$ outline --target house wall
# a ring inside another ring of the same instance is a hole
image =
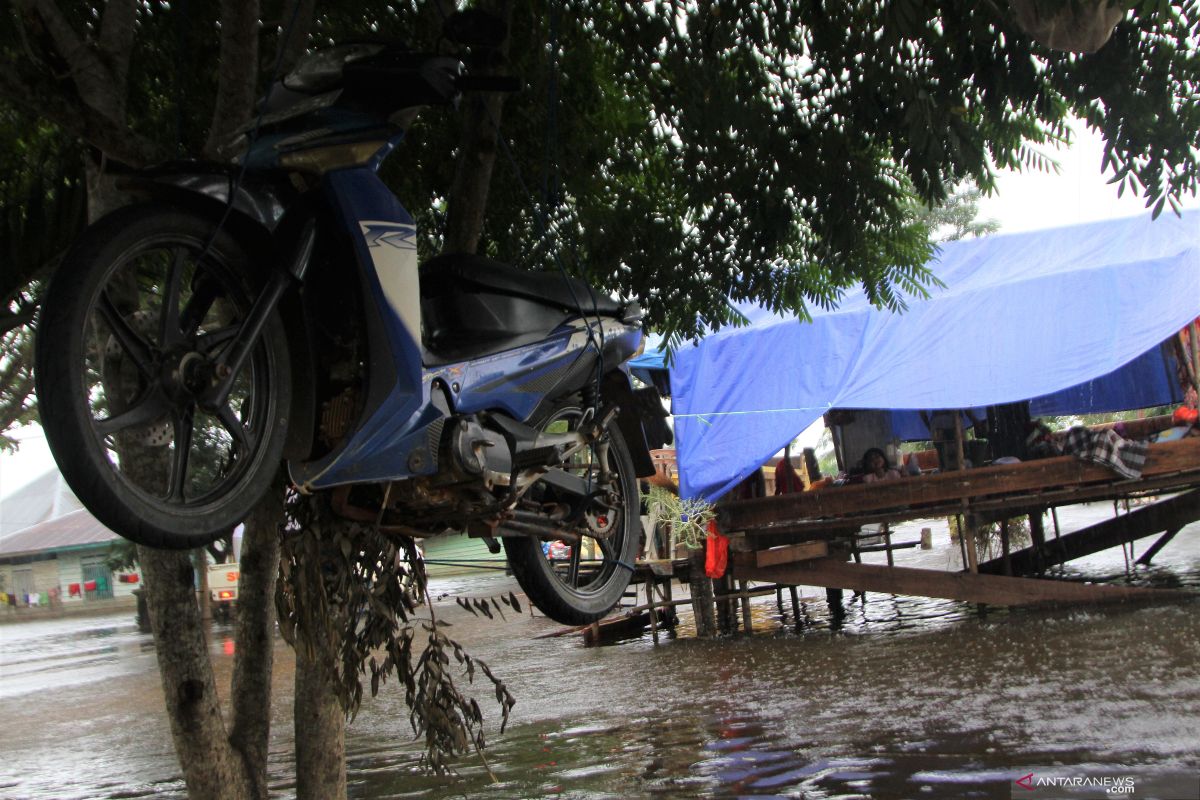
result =
[[[31,559],[16,559],[16,563],[0,564],[0,591],[20,594],[57,592],[59,600],[65,604],[74,605],[100,599],[129,597],[140,586],[140,582],[121,582],[120,573],[114,574],[103,565],[109,554],[109,545],[105,542],[94,547],[36,556]],[[101,581],[109,591],[96,591],[88,595],[83,589],[84,582],[91,579]],[[69,590],[72,584],[80,585],[80,592],[73,596]],[[141,575],[136,569],[127,574]],[[19,604],[24,606],[25,600],[21,597]],[[85,566],[90,577],[85,578]]]

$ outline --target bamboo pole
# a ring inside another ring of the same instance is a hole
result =
[[[1193,320],[1190,327],[1190,334],[1191,356],[1193,382],[1199,397],[1200,395],[1200,322]]]
[[[752,626],[752,620],[750,604],[750,598],[748,594],[748,582],[744,580],[739,581],[739,594],[742,607],[743,625],[746,635],[752,635],[753,631]]]
[[[963,514],[966,530],[960,526],[960,535],[966,538],[965,546],[968,563],[968,568],[971,573],[978,573],[978,556],[976,546],[976,526],[973,515],[969,512],[969,499],[962,498]],[[958,408],[955,412],[955,443],[958,470],[965,470],[964,435],[962,420],[962,410]]]

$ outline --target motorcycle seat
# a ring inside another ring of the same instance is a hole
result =
[[[463,254],[446,254],[432,258],[419,267],[422,297],[434,297],[457,292],[484,291],[510,295],[558,307],[583,316],[617,316],[623,311],[624,303],[597,292],[579,279],[564,277],[555,273],[522,271],[507,264],[480,256]]]

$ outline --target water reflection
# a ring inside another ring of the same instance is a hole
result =
[[[1194,796],[1200,765],[1200,685],[1194,660],[1200,648],[1200,617],[1195,600],[1150,606],[1044,610],[984,609],[950,601],[845,593],[839,619],[812,589],[793,615],[790,599],[760,598],[752,608],[756,636],[705,642],[691,637],[686,607],[682,635],[653,646],[648,635],[605,648],[583,648],[577,638],[534,639],[559,626],[529,613],[497,623],[456,611],[452,595],[487,596],[512,589],[501,575],[445,581],[438,613],[453,620],[452,634],[503,677],[518,700],[508,732],[498,736],[484,687],[478,693],[490,723],[488,761],[497,784],[475,756],[462,759],[459,778],[435,778],[419,772],[420,742],[414,742],[402,693],[394,684],[366,703],[347,733],[350,791],[355,798],[707,797],[913,798],[1010,797],[1014,778],[1033,772],[1094,776],[1122,768],[1151,781],[1159,797]],[[0,627],[0,715],[11,735],[0,741],[0,798],[183,797],[149,639],[123,617]],[[295,792],[291,721],[292,657],[285,644],[277,643],[270,768],[272,796],[287,797]],[[1200,526],[1191,526],[1165,550],[1156,566],[1136,569],[1135,583],[1200,589]],[[1086,559],[1066,574],[1079,579],[1125,572],[1120,550]],[[221,687],[227,688],[232,657],[231,629],[218,626],[209,640]]]

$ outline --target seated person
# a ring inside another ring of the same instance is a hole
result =
[[[864,454],[861,461],[863,472],[863,483],[869,483],[888,480],[896,480],[901,478],[901,473],[889,465],[884,451],[874,447],[868,449]]]

